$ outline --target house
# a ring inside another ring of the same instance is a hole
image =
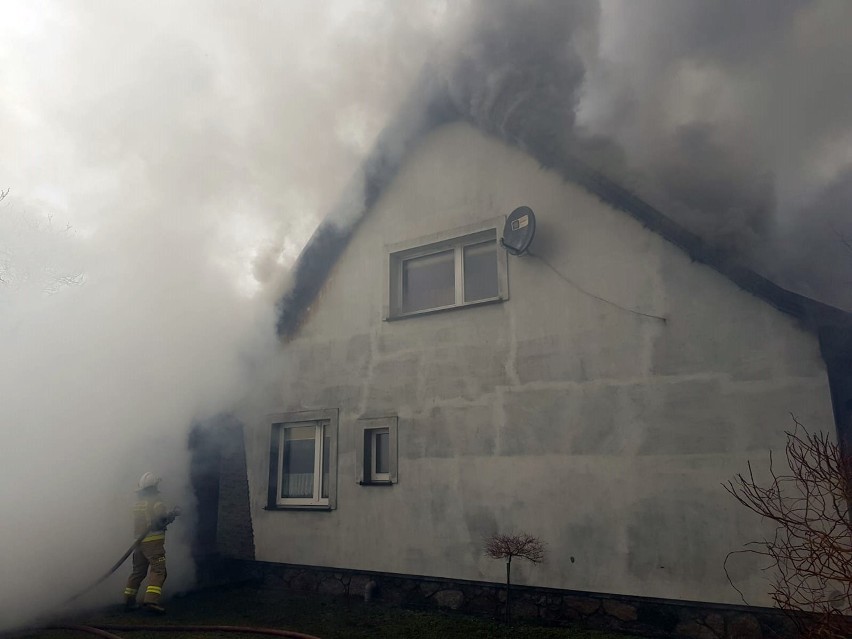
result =
[[[238,408],[237,450],[219,484],[242,504],[239,511],[219,506],[220,514],[240,512],[241,541],[234,542],[235,528],[219,517],[220,550],[252,570],[320,588],[308,575],[331,574],[349,593],[370,580],[385,584],[389,598],[419,596],[454,608],[473,609],[468,592],[504,579],[504,567],[483,555],[483,539],[495,532],[527,531],[547,543],[547,560],[539,566],[516,565],[513,578],[525,592],[560,598],[555,618],[605,615],[634,629],[643,623],[685,627],[683,613],[647,613],[647,604],[744,613],[723,568],[726,554],[765,534],[760,521],[733,501],[720,484],[784,446],[791,413],[811,429],[849,431],[852,388],[852,316],[781,288],[713,248],[634,195],[570,157],[544,168],[534,149],[524,148],[469,121],[444,114],[413,125],[402,152],[376,151],[364,173],[366,211],[357,217],[334,214],[316,232],[297,264],[294,287],[281,307],[282,361],[280,377],[245,405],[265,407],[265,413]],[[529,255],[511,256],[501,245],[506,215],[521,205],[533,210],[538,227]],[[728,568],[750,605],[769,606],[766,577],[753,562],[741,558]],[[727,616],[728,634],[746,636],[730,625],[760,623]]]

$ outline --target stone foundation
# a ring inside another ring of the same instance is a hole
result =
[[[513,585],[511,593],[511,613],[513,619],[545,625],[580,625],[587,628],[619,631],[650,637],[673,639],[792,639],[795,635],[794,626],[784,614],[774,609],[657,599]],[[403,607],[444,609],[499,619],[505,616],[505,585],[501,584],[375,572],[333,569],[310,566],[227,559],[209,560],[198,569],[201,586],[244,581],[260,583],[267,588],[345,596],[363,599],[368,587],[373,600]]]

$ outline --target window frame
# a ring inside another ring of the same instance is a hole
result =
[[[338,409],[329,410],[309,411],[293,413],[275,413],[267,416],[267,421],[270,425],[270,457],[267,510],[331,510],[337,507]],[[313,425],[315,429],[314,485],[312,498],[280,498],[284,448],[284,434],[287,429],[303,427]],[[328,463],[327,497],[322,496],[323,481],[322,477],[323,435],[328,437]]]
[[[363,486],[390,486],[399,482],[398,463],[398,417],[394,416],[373,418],[364,418],[356,421],[354,430],[356,458],[356,482]],[[375,474],[375,435],[381,432],[387,432],[389,437],[388,446],[388,473]]]
[[[387,266],[387,285],[385,289],[384,320],[389,321],[449,310],[505,301],[509,299],[507,270],[508,262],[505,250],[500,250],[505,216],[499,216],[485,221],[452,230],[386,246]],[[452,249],[454,252],[454,300],[452,304],[406,312],[402,311],[403,289],[403,270],[405,262],[412,259],[441,253]],[[471,301],[464,301],[464,253],[466,247],[490,240],[494,238],[497,262],[497,296]]]

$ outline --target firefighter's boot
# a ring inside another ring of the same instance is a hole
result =
[[[123,608],[125,612],[129,612],[138,608],[137,596],[138,588],[128,584],[124,591],[124,603]],[[144,573],[141,577],[144,578]]]
[[[166,611],[164,607],[158,603],[145,603],[144,606],[145,611],[151,614],[160,615],[165,615]]]

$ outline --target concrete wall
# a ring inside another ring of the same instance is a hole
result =
[[[756,519],[733,502],[720,485],[753,460],[766,460],[768,448],[781,452],[790,411],[811,428],[833,429],[828,383],[816,339],[784,315],[593,196],[540,167],[528,156],[459,123],[435,131],[411,154],[396,180],[364,221],[309,314],[305,327],[284,350],[281,378],[268,412],[339,408],[338,508],[330,512],[266,511],[270,425],[254,415],[246,423],[246,449],[257,560],[480,580],[502,580],[505,566],[482,556],[482,539],[493,532],[528,531],[548,543],[549,559],[538,568],[518,564],[513,571],[519,584],[717,602],[741,602],[721,569],[726,553],[763,534]],[[509,258],[509,301],[390,322],[381,320],[387,278],[385,246],[504,215],[520,205],[532,206],[539,222],[534,250],[571,281],[565,280],[535,257]],[[388,415],[399,416],[399,483],[387,489],[357,485],[354,432],[356,418]],[[767,604],[766,585],[750,562],[738,560],[731,573],[752,604]],[[667,318],[665,322],[631,313],[584,293],[581,289],[626,308]]]

